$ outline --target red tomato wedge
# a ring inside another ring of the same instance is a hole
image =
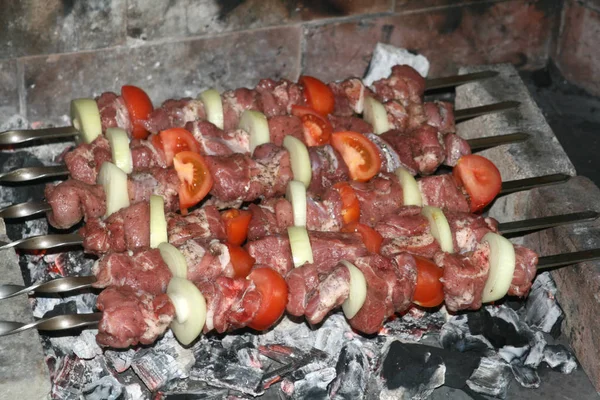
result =
[[[200,154],[189,151],[184,151],[177,154],[173,159],[174,167],[181,183],[178,194],[179,195],[180,209],[185,212],[191,207],[200,202],[208,193],[212,187],[213,183],[213,179],[205,161]]]
[[[383,238],[381,234],[372,228],[367,225],[358,222],[354,222],[342,228],[342,232],[358,232],[361,236],[364,244],[368,251],[375,254],[379,254],[381,249]]]
[[[502,181],[500,173],[496,166],[489,160],[481,156],[471,154],[460,158],[453,170],[453,175],[459,185],[464,187],[470,199],[471,211],[475,212],[479,211],[489,204],[498,194],[501,191]]]
[[[332,134],[331,141],[332,146],[341,154],[349,170],[350,176],[353,180],[364,182],[369,180],[376,175],[380,171],[382,162],[378,148],[366,137],[360,133],[348,131],[336,132]]]
[[[439,306],[444,300],[443,284],[440,279],[442,278],[444,270],[431,261],[425,258],[418,256],[414,256],[417,268],[417,280],[412,302],[420,306],[428,308]]]
[[[200,145],[189,131],[183,128],[171,128],[161,132],[157,135],[152,136],[152,145],[161,152],[164,156],[167,166],[171,166],[175,155],[183,151],[189,151],[199,153],[200,149]]]
[[[288,289],[287,284],[284,278],[276,271],[267,267],[259,267],[252,270],[248,278],[253,281],[257,289],[261,295],[261,300],[260,307],[252,321],[248,326],[253,329],[260,331],[266,330],[274,324],[283,314],[287,305]]]
[[[129,85],[124,85],[121,90],[121,95],[125,103],[133,129],[132,132],[132,137],[136,139],[146,139],[149,133],[141,123],[148,118],[153,109],[152,103],[145,91],[138,87]]]
[[[345,225],[350,224],[358,221],[360,217],[360,204],[353,188],[346,182],[339,182],[332,187],[337,190],[342,200],[342,217]]]
[[[234,278],[243,278],[247,277],[255,263],[255,259],[243,248],[239,246],[229,243],[225,243],[228,248],[231,261],[235,274]]]
[[[316,78],[309,76],[300,76],[298,83],[303,86],[305,98],[308,106],[320,114],[326,116],[334,111],[335,103],[335,98],[331,89],[323,82]]]
[[[292,114],[300,118],[302,122],[305,142],[308,146],[317,146],[329,143],[333,128],[328,119],[323,117],[313,110],[307,107],[296,105],[292,105]]]
[[[245,242],[247,235],[250,222],[252,218],[252,212],[247,210],[229,209],[220,214],[225,225],[228,242],[239,246]]]

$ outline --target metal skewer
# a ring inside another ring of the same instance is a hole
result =
[[[482,72],[469,73],[461,75],[449,76],[450,77],[432,78],[426,80],[425,89],[426,91],[431,90],[435,90],[445,88],[449,88],[476,81],[492,78],[498,76],[500,72],[494,71],[480,71]]]
[[[4,284],[0,285],[0,300],[16,296],[22,294],[26,294],[31,292],[48,294],[68,292],[89,287],[98,280],[95,276],[84,276],[80,277],[70,277],[58,278],[47,282],[39,283],[26,287],[21,285],[9,284]]]
[[[520,106],[520,102],[516,101],[505,101],[503,102],[487,105],[476,107],[468,108],[460,110],[455,110],[454,114],[455,122],[459,122],[463,121],[477,117],[489,114],[497,113],[503,111],[516,108]]]
[[[28,324],[11,321],[0,321],[0,336],[10,335],[34,328],[41,330],[54,331],[84,327],[97,324],[100,320],[103,314],[98,312],[89,314],[72,314],[55,316],[50,318],[42,319]],[[537,270],[540,271],[557,268],[589,261],[600,260],[600,249],[592,249],[576,252],[540,257],[538,263]]]

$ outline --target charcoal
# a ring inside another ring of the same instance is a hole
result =
[[[104,356],[106,360],[108,365],[112,368],[118,373],[120,373],[128,369],[131,365],[131,363],[136,352],[134,349],[122,350],[114,350],[108,349],[104,351]]]
[[[160,389],[157,393],[164,400],[219,400],[227,398],[230,392],[229,389],[211,387],[204,382],[196,381],[187,379],[189,380],[177,380],[169,382],[166,386]]]
[[[81,359],[91,359],[102,354],[102,350],[96,342],[96,338],[97,330],[93,329],[86,329],[88,330],[83,330],[79,336],[64,336],[48,337],[49,344],[55,349],[59,350],[63,354],[73,353]]]
[[[406,314],[401,317],[390,319],[384,326],[382,330],[382,334],[388,336],[407,342],[415,343],[420,341],[424,335],[433,333],[439,331],[444,323],[444,314],[440,311],[433,313],[429,313],[417,308],[413,307]]]
[[[434,389],[444,384],[446,368],[442,358],[428,351],[420,352],[425,346],[406,344],[399,341],[394,341],[390,345],[378,373],[384,383],[384,387],[382,391],[382,397],[393,398],[408,398],[423,399],[431,395]]]
[[[512,373],[516,380],[522,386],[526,388],[539,388],[541,382],[540,378],[535,369],[527,366],[522,365],[520,362],[516,361],[511,363],[510,366]]]
[[[532,345],[531,345],[529,353],[524,361],[524,365],[534,368],[537,368],[542,361],[544,357],[544,350],[547,344],[546,340],[543,333],[537,330],[534,335],[534,340]]]
[[[481,310],[470,314],[468,318],[468,325],[472,334],[477,335],[482,335],[490,341],[494,348],[498,349],[508,345],[516,347],[522,347],[528,344],[533,338],[533,331],[525,324],[520,320],[516,312],[508,307],[503,305],[499,306],[488,306]]]
[[[155,390],[163,385],[171,379],[182,378],[186,378],[189,374],[189,370],[194,362],[194,358],[192,350],[184,348],[177,342],[170,331],[154,345],[154,347],[142,349],[135,354],[131,362],[131,367],[150,390]]]
[[[499,357],[483,357],[479,365],[470,378],[466,382],[469,388],[475,392],[504,399],[507,394],[511,374],[510,367]]]
[[[82,399],[89,400],[117,400],[123,392],[123,385],[112,376],[111,375],[107,375],[96,381],[91,382],[82,389]]]
[[[533,328],[536,328],[546,333],[550,333],[557,338],[560,333],[560,326],[563,319],[564,315],[555,297],[557,290],[556,286],[551,276],[547,271],[537,276],[532,286],[526,302],[524,319],[527,324]]]
[[[444,324],[440,330],[439,341],[443,348],[460,352],[474,352],[480,354],[485,354],[494,347],[492,345],[483,335],[475,335],[471,334],[468,322],[468,318],[466,314],[451,317],[449,321]]]
[[[353,341],[345,345],[342,349],[336,365],[336,376],[329,386],[329,397],[337,400],[342,399],[363,399],[370,374],[369,367],[369,361],[364,353],[361,345]]]
[[[337,358],[347,340],[344,335],[344,331],[337,327],[323,326],[315,332],[315,338],[314,347],[327,353],[333,359]]]
[[[294,382],[294,390],[292,395],[292,399],[304,400],[305,399],[317,400],[322,399],[324,400],[329,398],[327,387],[336,375],[336,369],[332,367],[328,367],[311,372],[305,375],[304,379]]]
[[[258,349],[254,348],[245,347],[245,348],[238,349],[236,353],[239,361],[243,366],[260,369],[262,368],[260,357],[260,353]]]
[[[508,363],[510,363],[514,360],[519,360],[525,356],[528,352],[530,348],[529,346],[518,347],[510,346],[505,346],[498,350],[498,354],[502,359]]]
[[[565,346],[561,344],[555,345],[547,345],[544,350],[543,354],[544,356],[543,361],[549,365],[552,368],[561,372],[565,374],[569,374],[577,368],[577,362],[574,356]]]

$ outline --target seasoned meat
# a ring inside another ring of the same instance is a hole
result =
[[[106,213],[105,193],[102,187],[98,185],[89,185],[77,180],[69,179],[56,185],[50,184],[46,186],[45,193],[46,200],[52,209],[47,215],[49,223],[54,227],[60,229],[67,229],[75,225],[84,217],[88,218],[101,217]]]
[[[523,297],[528,294],[536,274],[537,270],[538,257],[536,253],[529,249],[519,245],[514,245],[515,255],[515,269],[510,287],[507,295]]]
[[[446,174],[442,175],[430,176],[417,180],[422,197],[424,205],[432,205],[444,209],[448,209],[456,211],[466,212],[470,212],[470,206],[467,200],[467,196],[462,191],[451,174]]]
[[[302,121],[298,117],[291,115],[278,115],[268,118],[268,124],[271,143],[282,147],[284,138],[289,135],[295,137],[305,143],[303,126]]]
[[[100,136],[89,144],[81,144],[76,147],[65,155],[64,160],[71,178],[92,185],[96,183],[98,172],[103,163],[112,161],[112,154],[108,140],[104,136]]]
[[[406,65],[397,65],[392,67],[391,75],[387,78],[376,81],[373,84],[375,94],[380,101],[385,102],[392,100],[397,100],[406,105],[410,103],[414,103],[421,104],[425,88],[425,79],[415,70],[411,67]]]
[[[213,206],[206,205],[191,212],[186,216],[172,212],[166,214],[169,243],[178,246],[190,239],[209,239],[226,240],[225,227],[218,210]]]
[[[185,127],[186,123],[200,119],[206,119],[204,105],[202,101],[189,98],[184,98],[180,99],[171,99],[167,100],[159,107],[155,109],[144,123],[144,127],[150,132],[155,134],[167,129],[177,127]]]
[[[114,127],[119,127],[127,131],[130,136],[132,131],[132,126],[129,119],[129,115],[125,104],[123,98],[112,92],[104,92],[96,100],[100,115],[102,128],[102,132],[105,132],[107,128]]]
[[[308,147],[309,156],[311,163],[312,177],[308,192],[317,197],[324,194],[326,190],[338,182],[349,180],[349,171],[341,155],[328,144],[323,146]]]
[[[250,151],[250,141],[248,133],[240,129],[235,129],[224,131],[220,129],[210,122],[202,120],[197,120],[192,122],[188,122],[185,126],[187,130],[191,132],[200,145],[200,153],[204,155],[223,156],[238,153],[248,154]]]

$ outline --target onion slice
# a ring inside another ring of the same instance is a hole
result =
[[[290,155],[292,172],[293,172],[294,179],[303,183],[305,187],[309,187],[312,176],[312,169],[308,151],[304,143],[295,137],[287,135],[283,141],[283,146],[289,151]]]
[[[81,133],[81,136],[85,143],[90,143],[95,140],[98,136],[102,135],[102,129],[100,113],[95,99],[83,98],[72,100],[70,106],[70,114],[72,126]]]
[[[128,185],[127,174],[111,162],[104,162],[98,175],[97,183],[103,186],[106,198],[106,215],[107,217],[117,211],[130,205],[128,190]]]
[[[157,248],[161,243],[168,242],[167,228],[167,224],[164,211],[164,200],[162,196],[152,195],[150,198],[150,248]]]
[[[207,308],[205,298],[196,286],[185,278],[173,277],[169,283],[167,290],[167,294],[175,307],[176,317],[171,323],[170,328],[182,345],[188,345],[199,336],[202,331],[206,320]]]
[[[220,129],[224,129],[224,117],[222,100],[220,95],[218,91],[214,89],[208,89],[199,95],[200,100],[203,102],[207,118],[208,121],[212,123]]]
[[[294,227],[287,227],[293,261],[295,268],[299,267],[307,263],[313,263],[313,258],[312,249],[307,231],[305,227],[294,226]]]
[[[516,259],[513,245],[509,240],[493,232],[489,232],[482,238],[482,243],[486,243],[490,246],[489,265],[489,272],[487,281],[483,290],[482,302],[485,303],[495,301],[504,297],[508,291],[512,281],[515,268]]]
[[[442,251],[449,253],[454,253],[453,242],[453,236],[448,221],[440,208],[429,206],[424,206],[421,213],[429,220],[432,235],[438,242]]]
[[[387,112],[383,104],[371,97],[365,97],[364,104],[363,119],[370,124],[373,128],[373,133],[380,135],[381,134],[390,130],[390,125],[388,119]]]
[[[362,272],[354,264],[342,259],[341,263],[346,266],[350,274],[350,284],[349,295],[342,305],[342,309],[347,319],[351,319],[356,315],[363,305],[366,299],[367,291],[367,285],[366,280]]]
[[[410,172],[406,168],[400,167],[394,171],[396,176],[397,176],[401,185],[403,193],[403,202],[405,206],[417,206],[421,207],[423,203],[422,200],[422,196],[417,182]]]
[[[302,182],[295,180],[291,180],[288,184],[286,191],[286,196],[287,200],[291,203],[293,212],[294,226],[306,226],[307,218],[307,209],[306,188]]]
[[[249,133],[250,137],[250,153],[253,153],[255,148],[260,145],[270,142],[270,134],[268,122],[266,116],[261,112],[253,110],[247,110],[242,113],[239,125],[240,128]]]
[[[106,136],[109,142],[111,149],[113,163],[127,174],[130,174],[133,170],[133,165],[132,156],[129,143],[129,139],[125,130],[121,128],[117,128],[113,127],[106,130]]]
[[[164,262],[166,263],[171,272],[174,277],[185,278],[187,277],[187,269],[188,271],[187,261],[181,252],[174,246],[166,242],[158,244],[158,249]]]

